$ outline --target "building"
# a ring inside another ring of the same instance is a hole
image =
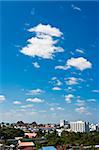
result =
[[[64,128],[66,129],[70,129],[70,124],[66,119]]]
[[[64,127],[65,125],[65,120],[60,120],[60,127]]]
[[[85,123],[87,122],[81,121],[78,121],[74,122],[70,122],[70,127],[73,132],[88,132],[89,130],[89,124]]]
[[[56,129],[58,136],[62,136],[61,135],[64,130],[63,128],[59,129]]]
[[[32,133],[24,133],[26,137],[31,138],[35,138],[37,135],[38,134],[34,132]]]
[[[21,150],[33,150],[35,146],[35,145],[32,141],[28,142],[30,141],[24,142],[19,141],[18,145],[18,149]]]
[[[89,127],[90,127],[90,131],[96,131],[97,130],[97,126],[94,124],[90,124]]]
[[[91,124],[89,125],[90,131],[97,131],[98,133],[99,129],[99,125],[97,124]]]

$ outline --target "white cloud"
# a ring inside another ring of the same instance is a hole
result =
[[[71,7],[74,9],[72,10],[76,10],[80,12],[82,11],[81,8],[76,6],[72,4]]]
[[[77,90],[71,86],[69,86],[64,90],[67,92],[75,92]]]
[[[81,107],[77,108],[74,110],[80,113],[85,113],[86,112],[86,108],[84,107]]]
[[[69,77],[70,78],[65,78],[67,86],[68,85],[75,85],[80,83],[78,82],[84,82],[85,80],[81,78]]]
[[[63,70],[67,70],[69,68],[67,66],[63,66],[59,65],[61,66],[55,66],[55,69]]]
[[[69,85],[73,85],[78,84],[78,79],[74,77],[69,77],[71,78],[67,78],[66,84]]]
[[[52,77],[51,80],[57,80],[57,77]]]
[[[19,101],[14,101],[13,104],[20,105],[22,103]]]
[[[64,111],[64,108],[62,107],[58,107],[54,108],[56,107],[51,107],[50,110],[53,111]]]
[[[33,90],[27,91],[29,92],[25,95],[38,95],[42,93],[44,93],[44,91],[38,88]]]
[[[52,77],[50,83],[52,83],[56,86],[61,86],[62,84],[62,82],[56,77]]]
[[[99,90],[92,90],[92,92],[99,93]]]
[[[20,107],[25,109],[26,108],[32,108],[34,106],[30,104],[26,105],[23,105]]]
[[[65,100],[67,103],[71,103],[73,98],[74,98],[74,95],[70,94],[66,95],[65,96]]]
[[[76,108],[75,111],[81,114],[91,115],[90,111],[89,113],[86,107],[81,106],[81,107]]]
[[[77,57],[79,58],[71,58],[67,60],[66,65],[62,66],[55,66],[55,70],[56,69],[66,70],[72,67],[74,67],[79,70],[82,71],[86,69],[88,69],[92,68],[92,66],[91,62],[90,62],[86,59],[82,57]]]
[[[82,57],[77,57],[79,58],[71,58],[67,60],[67,66],[70,67],[74,67],[79,70],[83,71],[83,70],[92,68],[92,66],[91,62],[90,62],[86,59]]]
[[[29,98],[25,100],[28,102],[39,103],[43,103],[44,101],[44,100],[36,97],[34,98]]]
[[[85,101],[83,100],[78,99],[76,105],[80,107],[85,105]]]
[[[58,91],[62,89],[59,87],[53,87],[52,90],[58,90]]]
[[[32,112],[28,112],[28,115],[34,115],[38,113],[39,112],[33,111]]]
[[[0,95],[0,102],[4,102],[6,99],[4,95]]]
[[[62,83],[58,78],[56,81],[56,86],[61,86],[62,84]]]
[[[96,99],[89,99],[86,101],[91,102],[96,102]]]
[[[50,110],[53,111],[56,109],[52,107],[51,106]]]
[[[40,68],[40,66],[38,62],[34,62],[32,63],[35,68]]]
[[[51,27],[51,25],[47,24],[49,25],[38,24],[40,25],[38,25],[35,27],[29,29],[28,31],[31,32],[35,32],[39,34],[44,34],[57,37],[61,37],[63,33],[57,28],[55,27]]]
[[[57,110],[63,110],[65,109],[61,107],[57,107]]]
[[[70,54],[73,55],[74,55],[74,52],[70,51]]]
[[[58,42],[58,40],[54,40],[53,37],[56,37],[57,38],[62,36],[62,33],[58,28],[50,26],[51,25],[46,25],[40,24],[28,30],[30,32],[34,32],[36,34],[34,38],[34,36],[26,41],[28,42],[27,46],[23,47],[20,52],[24,54],[25,55],[27,55],[33,57],[37,56],[45,59],[52,59],[54,55],[54,53],[61,52],[62,52],[65,50],[61,47],[56,46],[56,45]]]
[[[84,54],[84,51],[81,49],[76,49],[76,52],[83,54]]]

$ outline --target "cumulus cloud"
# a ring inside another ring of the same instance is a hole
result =
[[[62,84],[62,82],[61,81],[57,79],[56,81],[56,85],[59,86],[63,85]]]
[[[75,92],[77,90],[71,86],[69,86],[64,90],[67,92]]]
[[[78,99],[76,105],[80,107],[85,105],[85,101],[83,100]]]
[[[76,108],[75,110],[80,113],[85,113],[86,112],[86,108],[84,107],[78,107],[80,108]]]
[[[56,77],[52,77],[50,83],[51,83],[56,86],[61,86],[62,84],[62,82]]]
[[[80,83],[78,82],[84,82],[84,79],[80,78],[72,77],[68,77],[70,78],[65,78],[67,86],[68,85],[75,85]]]
[[[0,95],[0,101],[1,103],[5,101],[6,99],[4,95]]]
[[[25,95],[38,95],[42,93],[44,93],[44,91],[38,88],[37,89],[29,90],[27,94]]]
[[[63,33],[57,28],[55,27],[51,27],[51,25],[47,24],[49,25],[38,24],[40,25],[38,25],[34,27],[29,29],[28,31],[31,32],[35,32],[39,34],[43,34],[57,37],[61,37]]]
[[[65,50],[61,47],[57,46],[58,42],[58,40],[54,40],[54,38],[52,37],[59,38],[64,34],[58,29],[59,28],[53,27],[50,25],[46,25],[40,24],[34,27],[29,29],[28,31],[31,32],[35,33],[35,36],[34,36],[26,41],[28,42],[27,46],[23,47],[20,52],[24,54],[25,55],[31,56],[32,57],[36,57],[34,56],[40,57],[46,59],[52,59],[54,55],[54,53],[61,52],[62,52]]]
[[[25,100],[28,102],[39,103],[43,103],[44,101],[44,100],[36,97],[34,98],[29,98]]]
[[[65,100],[67,103],[71,103],[74,97],[74,95],[70,94],[66,95],[65,96]]]
[[[66,83],[68,85],[73,85],[78,84],[78,79],[74,77],[69,77],[71,78],[67,78]]]
[[[58,91],[62,89],[59,87],[53,87],[52,90],[57,90]]]
[[[40,68],[40,66],[38,62],[34,62],[32,63],[35,68]]]
[[[90,62],[86,59],[82,57],[77,57],[79,58],[72,58],[68,59],[65,65],[63,66],[55,66],[55,69],[67,70],[68,69],[72,67],[73,67],[81,71],[83,71],[83,70],[92,68],[92,66],[91,62]]]
[[[86,59],[82,57],[77,57],[79,58],[71,58],[67,60],[67,66],[70,67],[74,67],[79,70],[82,71],[86,69],[88,69],[92,68],[92,66],[91,62],[90,62]]]
[[[20,101],[14,101],[13,104],[18,105],[22,104],[21,103]]]
[[[66,70],[70,67],[64,66],[58,65],[60,66],[55,66],[55,69],[64,70]]]
[[[91,115],[90,111],[89,113],[86,107],[82,106],[77,108],[76,107],[75,111],[81,114]]]

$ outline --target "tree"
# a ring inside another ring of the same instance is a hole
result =
[[[1,128],[0,131],[0,138],[3,137],[5,139],[9,139],[17,137],[23,137],[24,135],[24,131],[23,131],[19,129],[10,128],[6,127],[7,128]]]

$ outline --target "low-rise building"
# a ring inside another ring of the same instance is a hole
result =
[[[27,142],[23,142],[19,141],[18,145],[18,149],[21,150],[33,150],[33,149],[35,145],[32,141],[28,142],[27,140]]]

